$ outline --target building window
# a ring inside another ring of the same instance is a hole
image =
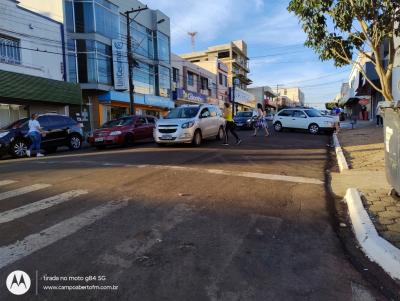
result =
[[[112,85],[112,67],[111,46],[109,46],[99,42],[91,40],[76,40],[77,54],[78,68],[79,82],[84,83],[99,83],[103,84]],[[69,64],[69,69],[73,69],[73,65],[72,60]],[[69,57],[71,57],[71,53],[69,53]]]
[[[141,55],[148,58],[153,59],[154,57],[154,44],[152,32],[151,30],[133,21],[131,24],[132,45],[132,49],[134,53]]]
[[[287,89],[284,89],[284,95],[287,95]]]
[[[75,29],[77,33],[91,33],[95,31],[94,23],[93,4],[92,2],[74,2],[74,9],[75,25]]]
[[[224,87],[227,87],[228,85],[228,80],[226,75],[223,75],[223,83]]]
[[[219,75],[219,84],[222,85],[223,85],[223,74],[221,73],[217,74]]]
[[[166,67],[159,65],[158,69],[159,77],[159,95],[165,97],[170,97],[171,86],[170,79],[170,69]]]
[[[96,28],[96,32],[110,38],[119,38],[119,14],[118,7],[110,2],[103,0],[95,0],[95,12]]]
[[[133,73],[134,91],[137,93],[148,94],[154,94],[154,66],[138,61],[137,60],[137,64],[134,68]]]
[[[77,82],[78,82],[77,74],[76,57],[76,49],[75,40],[69,39],[67,39],[67,61],[68,67],[67,65],[68,75],[68,81],[76,83]]]
[[[191,86],[195,85],[194,84],[194,73],[190,72],[188,72],[187,75],[187,84]]]
[[[228,58],[230,57],[230,53],[229,51],[225,51],[223,52],[219,52],[218,54],[218,58]]]
[[[157,32],[157,50],[158,60],[160,60],[169,63],[170,61],[170,48],[169,37],[164,34],[160,32]]]
[[[71,1],[65,1],[65,12],[66,28],[68,32],[73,32],[75,31],[74,26],[74,19],[73,6],[73,2]]]
[[[173,82],[178,83],[179,81],[179,69],[175,68],[172,68],[173,72]]]
[[[208,79],[204,77],[201,77],[201,90],[208,90]]]
[[[10,63],[15,64],[21,64],[21,56],[20,41],[17,39],[15,39],[3,36],[0,36],[0,62]]]

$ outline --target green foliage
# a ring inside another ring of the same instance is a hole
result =
[[[400,28],[395,26],[396,22],[400,22],[400,0],[291,0],[287,10],[294,13],[298,17],[307,36],[305,45],[314,49],[322,61],[333,59],[336,66],[342,66],[350,64],[353,57],[357,51],[364,51],[364,47],[366,43],[375,46],[381,45],[384,41],[396,35],[400,35]]]
[[[338,105],[334,102],[327,102],[329,103],[325,103],[325,106],[327,110],[332,110],[333,109],[335,105]]]

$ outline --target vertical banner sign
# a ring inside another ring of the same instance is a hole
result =
[[[122,41],[117,39],[113,39],[112,42],[113,66],[114,88],[116,90],[128,90],[128,70],[127,49],[126,45]]]

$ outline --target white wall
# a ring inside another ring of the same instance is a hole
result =
[[[0,0],[0,35],[8,36],[20,40],[21,54],[22,63],[19,65],[7,63],[0,63],[0,70],[4,70],[58,80],[63,80],[63,58],[62,51],[61,24],[39,16],[22,8],[18,7],[16,2],[8,0]],[[39,49],[40,51],[35,51],[31,49]],[[47,51],[46,53],[41,51]]]
[[[395,61],[395,67],[393,71],[392,82],[392,90],[393,96],[395,101],[400,101],[400,52],[398,52]],[[400,37],[396,37],[398,38],[395,38],[395,47],[399,46],[400,44]]]

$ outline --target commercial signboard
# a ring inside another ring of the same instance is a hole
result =
[[[117,39],[113,39],[112,42],[113,66],[114,89],[119,91],[128,90],[129,86],[128,81],[128,70],[127,53],[127,49],[126,45],[121,40]]]
[[[183,99],[198,103],[206,103],[207,101],[207,96],[196,92],[188,91],[183,90],[185,89],[179,88],[173,93],[174,100],[175,99]]]

